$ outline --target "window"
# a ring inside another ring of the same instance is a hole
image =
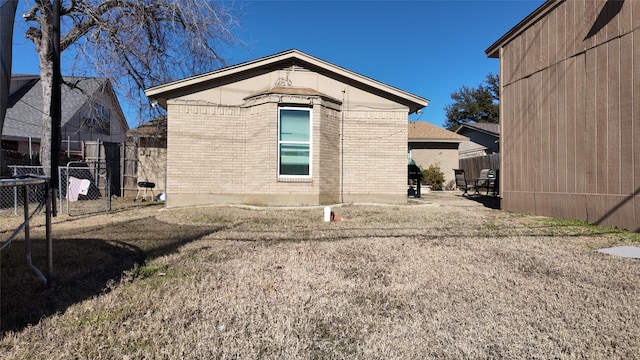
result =
[[[311,174],[310,170],[311,138],[311,109],[299,108],[286,108],[284,107],[279,109],[279,139],[278,143],[279,161],[278,176],[305,177],[309,177]]]
[[[110,110],[101,105],[96,103],[94,105],[92,113],[87,117],[84,118],[81,123],[81,127],[83,130],[87,130],[95,132],[106,135],[110,135]]]

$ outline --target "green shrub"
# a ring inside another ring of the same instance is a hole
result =
[[[434,165],[430,165],[427,169],[423,169],[422,172],[423,178],[422,183],[431,186],[431,190],[442,190],[443,184],[445,180],[444,175],[439,166]]]

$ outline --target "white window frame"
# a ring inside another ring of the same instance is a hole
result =
[[[313,150],[313,109],[308,107],[280,106],[278,109],[277,153],[278,153],[277,160],[277,174],[278,178],[293,179],[308,179],[312,178]],[[291,110],[304,111],[308,112],[309,120],[309,141],[280,141],[281,116],[282,110]],[[309,146],[309,168],[308,175],[294,175],[282,174],[280,173],[281,167],[281,144],[305,144]]]

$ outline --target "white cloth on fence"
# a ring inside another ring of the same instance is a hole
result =
[[[79,195],[87,195],[91,182],[87,179],[81,179],[73,177],[69,177],[69,184],[67,193],[67,197],[69,201],[77,201]]]

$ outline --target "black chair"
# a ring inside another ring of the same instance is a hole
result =
[[[474,185],[467,182],[467,180],[465,176],[465,173],[463,169],[453,169],[455,174],[455,178],[456,188],[460,189],[464,191],[462,195],[463,196],[467,195],[468,196],[469,196],[468,191],[474,189]]]
[[[492,191],[494,197],[497,196],[498,188],[498,170],[486,169],[481,169],[480,177],[475,180],[475,193],[478,194],[482,188],[486,189],[486,195],[488,196],[490,191]]]

